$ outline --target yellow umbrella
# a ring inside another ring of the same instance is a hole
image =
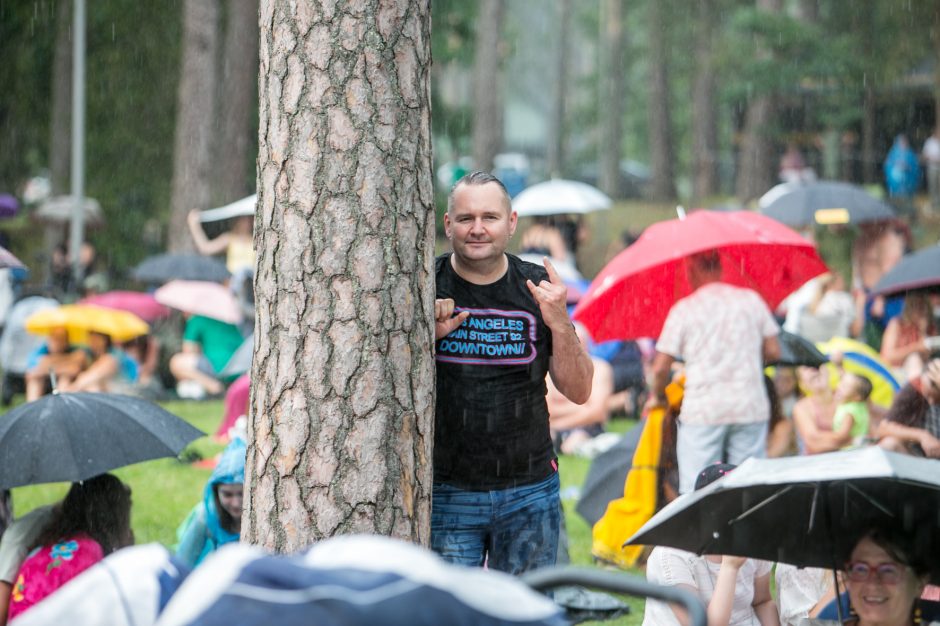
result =
[[[26,330],[34,334],[47,335],[57,328],[67,328],[70,343],[87,343],[87,332],[96,332],[108,335],[116,342],[124,342],[149,332],[149,325],[137,316],[130,312],[89,305],[63,305],[57,308],[40,311],[27,318],[25,325]]]

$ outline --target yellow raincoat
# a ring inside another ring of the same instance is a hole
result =
[[[640,528],[656,512],[659,474],[662,453],[663,425],[667,410],[664,406],[649,410],[633,459],[631,468],[626,477],[623,497],[610,502],[604,515],[593,527],[592,555],[602,560],[623,568],[634,567],[643,550],[643,546],[623,546],[624,542]],[[677,407],[681,402],[684,377],[667,386],[666,393],[670,407]]]

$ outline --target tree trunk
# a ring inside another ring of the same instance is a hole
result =
[[[775,179],[775,159],[773,139],[771,129],[774,119],[774,103],[772,94],[761,94],[752,99],[748,105],[742,137],[738,163],[736,190],[739,201],[748,202],[760,196],[773,186]],[[757,0],[757,6],[759,10],[770,13],[778,13],[781,9],[781,0]],[[766,56],[771,53],[760,46],[754,54]]]
[[[862,139],[862,153],[863,181],[867,184],[876,184],[879,180],[875,143],[875,133],[876,117],[874,91],[870,85],[866,85],[864,89],[863,100]]]
[[[254,105],[257,101],[258,53],[258,0],[240,0],[228,4],[222,70],[221,101],[220,109],[222,126],[220,136],[220,143],[215,151],[217,190],[215,197],[221,203],[231,202],[250,194],[255,184],[249,178],[249,168],[253,172],[256,153],[256,138],[251,117],[255,112]]]
[[[567,95],[567,84],[568,34],[571,9],[570,0],[558,0],[558,6],[557,39],[555,43],[555,57],[554,62],[555,78],[551,94],[551,107],[548,132],[547,159],[547,168],[550,176],[560,177],[564,171],[565,153],[565,102]]]
[[[622,120],[625,104],[624,73],[625,75],[624,48],[623,0],[605,0],[602,6],[603,16],[602,20],[603,48],[606,58],[606,62],[602,76],[602,105],[601,109],[602,123],[599,181],[601,189],[612,197],[620,197],[620,169],[622,134]]]
[[[52,113],[50,139],[50,181],[53,195],[67,193],[69,189],[71,132],[71,122],[72,42],[71,35],[72,13],[72,3],[64,0],[55,3],[56,17],[56,34],[52,81],[52,98],[51,105]]]
[[[494,158],[501,148],[502,140],[502,102],[500,86],[500,46],[504,9],[503,0],[480,0],[480,11],[477,21],[477,31],[473,75],[474,88],[472,149],[475,168],[486,171],[492,170]]]
[[[340,12],[333,3],[310,0],[261,0],[260,99],[256,300],[256,322],[242,539],[279,552],[292,552],[324,537],[360,532],[390,535],[428,545],[432,475],[434,372],[432,337],[434,233],[429,111],[430,17],[428,0],[348,0]]]
[[[693,139],[693,196],[700,201],[717,194],[719,186],[718,175],[718,144],[716,100],[716,73],[712,45],[714,34],[714,11],[713,0],[698,0],[696,7],[696,20],[695,53],[696,65],[693,83],[692,129]]]
[[[665,201],[675,199],[676,195],[671,113],[671,100],[669,91],[667,29],[663,13],[662,0],[653,0],[649,5],[649,39],[650,43],[649,68],[650,75],[649,100],[650,154],[652,174],[650,193],[652,199]]]
[[[215,116],[214,101],[216,72],[215,68],[218,34],[219,8],[216,0],[185,0],[183,7],[183,37],[182,68],[178,93],[174,153],[174,166],[171,194],[171,210],[167,248],[172,252],[193,251],[194,245],[185,220],[188,212],[192,208],[208,209],[211,199],[211,148]]]

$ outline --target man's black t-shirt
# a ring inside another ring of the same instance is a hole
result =
[[[468,490],[504,489],[545,479],[558,469],[550,438],[545,379],[551,353],[551,332],[543,322],[539,306],[525,285],[528,278],[536,284],[548,278],[545,269],[510,255],[508,270],[502,278],[489,285],[478,285],[465,281],[453,270],[449,253],[436,259],[436,298],[453,298],[457,312],[469,311],[470,315],[457,330],[436,342],[437,395],[434,458],[434,480]]]

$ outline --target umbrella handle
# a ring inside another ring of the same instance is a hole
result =
[[[50,367],[49,375],[50,379],[51,391],[52,394],[58,394],[57,382],[57,378],[54,370]]]
[[[575,585],[589,587],[609,592],[648,597],[663,601],[682,605],[688,611],[691,626],[707,626],[707,618],[704,606],[696,596],[689,592],[679,588],[663,586],[651,583],[644,579],[629,574],[585,568],[565,566],[544,568],[524,573],[519,578],[534,590],[543,591],[562,586]]]

